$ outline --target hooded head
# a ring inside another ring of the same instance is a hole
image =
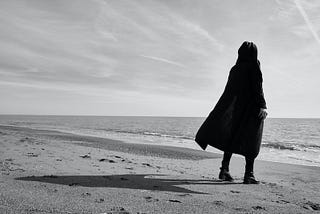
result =
[[[238,50],[238,62],[241,61],[257,61],[257,57],[258,53],[257,46],[252,42],[244,41],[243,43]]]

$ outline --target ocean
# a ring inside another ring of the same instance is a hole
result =
[[[199,146],[194,141],[195,134],[205,118],[201,117],[172,117],[108,116],[38,116],[16,115],[0,115],[0,124],[38,129],[53,130],[77,134],[95,136],[120,140],[130,143],[137,143],[167,145],[180,147],[184,147],[201,150]],[[303,119],[281,118],[266,118],[265,123],[262,144],[258,159],[278,162],[316,166],[320,166],[320,119]],[[221,152],[209,146],[206,151],[222,153]]]

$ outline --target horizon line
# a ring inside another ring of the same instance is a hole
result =
[[[181,116],[163,115],[103,115],[85,114],[81,115],[77,114],[37,114],[6,114],[0,113],[0,116],[66,116],[64,117],[72,116],[95,117],[167,117],[186,118],[205,118],[209,115],[205,116]],[[268,118],[271,119],[320,119],[320,117],[267,117],[268,120]]]

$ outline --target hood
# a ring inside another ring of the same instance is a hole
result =
[[[258,53],[257,46],[252,42],[244,41],[238,50],[238,60],[236,61],[257,61],[257,57]]]

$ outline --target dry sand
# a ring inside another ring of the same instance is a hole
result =
[[[234,183],[220,182],[217,178],[221,159],[220,155],[183,148],[131,144],[113,140],[69,134],[59,132],[7,126],[0,126],[0,213],[131,213],[260,213],[312,213],[320,211],[320,171],[318,167],[302,166],[261,161],[257,161],[255,168],[256,176],[262,183],[258,185],[246,185],[242,184],[244,165],[244,159],[238,156],[233,158],[231,162],[231,173],[236,178]]]

